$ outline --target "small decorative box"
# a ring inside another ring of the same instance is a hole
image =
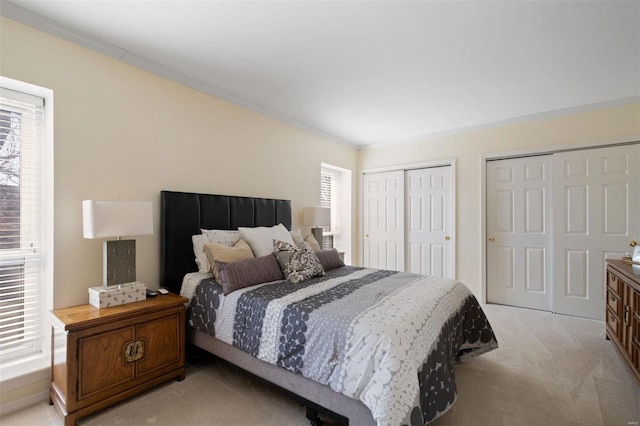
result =
[[[120,305],[147,299],[146,298],[146,285],[142,283],[134,282],[123,284],[103,287],[93,287],[89,288],[89,300],[90,304],[98,308],[102,308]]]

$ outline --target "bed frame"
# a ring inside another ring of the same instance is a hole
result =
[[[218,229],[233,230],[242,227],[272,226],[281,223],[291,230],[291,201],[284,200],[204,194],[169,191],[161,191],[161,285],[179,295],[183,277],[187,273],[197,271],[191,237],[200,233],[200,229]],[[361,402],[334,391],[328,386],[320,384],[297,374],[255,358],[245,352],[204,333],[187,326],[187,341],[280,388],[300,399],[307,408],[307,418],[314,424],[320,424],[316,413],[323,412],[336,416],[352,425],[358,426],[375,424],[370,410]]]

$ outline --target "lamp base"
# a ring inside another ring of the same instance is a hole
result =
[[[311,232],[314,237],[318,243],[321,249],[323,248],[323,228],[319,227],[313,227],[315,228],[311,228]]]
[[[89,300],[90,304],[98,308],[104,308],[138,301],[146,299],[146,284],[135,282],[128,283],[119,285],[103,287],[93,287],[89,288]]]
[[[103,248],[103,285],[108,286],[134,282],[136,281],[136,253],[135,240],[113,240],[111,241],[104,241]]]

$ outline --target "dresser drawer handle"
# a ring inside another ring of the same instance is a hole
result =
[[[615,303],[616,301],[616,299],[614,295],[610,295],[610,301],[611,303]]]
[[[609,316],[609,321],[611,322],[615,322],[615,317],[614,315],[610,313]]]

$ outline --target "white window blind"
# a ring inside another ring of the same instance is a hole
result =
[[[0,88],[0,362],[41,351],[42,326],[43,256],[42,244],[43,228],[43,192],[44,99],[4,88]]]
[[[331,209],[331,225],[325,226],[323,229],[323,238],[322,245],[324,249],[329,249],[334,247],[339,235],[338,212],[339,207],[338,203],[339,197],[339,186],[338,184],[340,171],[325,168],[321,168],[321,196],[320,207]]]

